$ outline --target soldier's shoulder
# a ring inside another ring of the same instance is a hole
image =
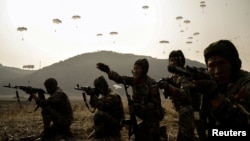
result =
[[[112,90],[109,94],[110,96],[115,97],[119,97],[121,96],[117,93],[113,91]]]
[[[250,72],[249,72],[242,70],[241,70],[239,74],[239,76],[236,82],[236,83],[240,83],[242,85],[247,85],[245,84],[250,85]]]
[[[145,80],[147,84],[155,84],[156,82],[157,81],[153,78],[149,76],[146,76],[146,80]]]

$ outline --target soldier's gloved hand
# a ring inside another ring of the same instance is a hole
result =
[[[91,87],[87,86],[89,87],[85,87],[84,89],[88,96],[89,95],[94,95],[94,94]]]
[[[39,107],[43,108],[47,106],[46,101],[42,99],[38,99],[36,102],[36,103]]]
[[[163,80],[160,80],[157,84],[160,89],[168,88],[169,86],[168,82]]]
[[[97,68],[102,71],[108,73],[110,72],[110,70],[109,66],[103,63],[97,63]]]
[[[134,105],[129,106],[129,109],[130,113],[133,113],[139,109],[140,105],[137,103],[132,104]]]
[[[97,107],[98,105],[98,99],[95,95],[91,95],[90,98],[90,105],[93,107]]]

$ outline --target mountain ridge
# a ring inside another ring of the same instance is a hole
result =
[[[133,69],[133,65],[136,60],[140,58],[147,58],[149,64],[149,68],[148,75],[158,81],[160,78],[169,76],[169,72],[167,71],[168,59],[159,59],[148,56],[129,54],[120,53],[108,51],[99,51],[95,52],[87,53],[80,54],[58,62],[51,65],[38,70],[30,71],[20,69],[20,72],[24,73],[12,73],[12,77],[8,78],[4,73],[7,73],[1,70],[8,68],[4,66],[0,67],[0,76],[4,77],[0,82],[3,85],[10,83],[13,85],[20,85],[44,88],[43,83],[46,79],[50,77],[54,77],[58,82],[60,87],[68,93],[71,94],[81,94],[73,88],[78,84],[82,86],[93,86],[93,82],[96,77],[103,75],[107,79],[110,86],[113,89],[114,82],[109,80],[106,74],[102,72],[96,68],[96,63],[101,62],[109,65],[110,69],[116,71],[121,75],[125,75],[132,76],[131,70]],[[194,66],[199,67],[205,67],[205,64],[192,60],[186,59],[186,65]],[[0,87],[0,95],[8,94],[13,91],[6,88]],[[124,90],[118,89],[118,92],[124,92]]]

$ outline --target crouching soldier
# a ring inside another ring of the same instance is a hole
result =
[[[38,106],[42,108],[42,112],[41,112],[43,120],[44,130],[41,136],[41,140],[44,141],[52,141],[65,139],[66,140],[72,137],[73,136],[70,127],[72,123],[73,119],[73,114],[71,104],[68,97],[64,91],[59,87],[57,82],[56,79],[52,78],[48,78],[44,83],[45,89],[46,87],[47,93],[51,96],[46,99],[42,99],[38,97],[34,94],[30,94],[35,100]]]
[[[95,113],[94,118],[94,131],[89,135],[88,139],[100,139],[117,140],[121,140],[120,132],[122,127],[120,124],[120,120],[124,119],[124,111],[122,101],[120,96],[112,91],[109,87],[107,82],[103,76],[99,76],[101,77],[96,78],[94,82],[95,90],[87,90],[88,95],[90,95],[90,103],[92,107],[97,108],[98,111]]]

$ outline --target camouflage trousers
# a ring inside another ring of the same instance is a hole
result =
[[[160,129],[160,122],[163,118],[164,117],[164,113],[165,112],[161,111],[165,109],[155,109],[153,110],[149,110],[144,113],[144,117],[140,118],[142,119],[142,122],[138,124],[138,130],[135,135],[135,141],[159,141],[162,137],[166,137],[167,132],[165,127],[161,127]]]
[[[178,126],[178,130],[177,141],[193,141],[195,140],[194,133],[195,127],[195,123],[194,119],[193,110],[191,106],[181,106],[178,111],[178,119],[179,121]]]
[[[41,113],[43,118],[44,130],[42,134],[42,138],[45,138],[41,140],[45,140],[52,139],[58,140],[54,138],[61,138],[65,139],[66,138],[70,138],[73,136],[70,128],[72,121],[66,118],[62,115],[54,110],[55,109],[47,108],[43,108],[42,113]]]
[[[167,131],[166,126],[163,126],[159,127],[159,123],[153,123],[141,122],[138,126],[137,132],[135,134],[134,141],[167,141],[168,139]]]

